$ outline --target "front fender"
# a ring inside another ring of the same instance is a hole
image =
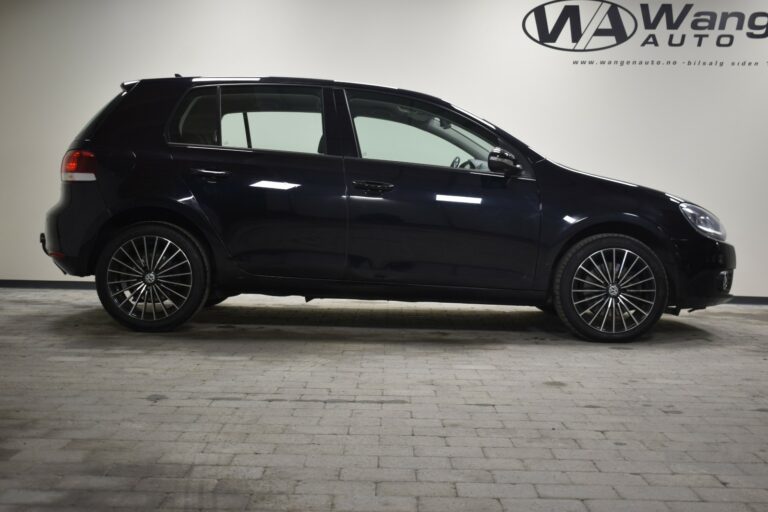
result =
[[[660,192],[635,185],[570,171],[545,161],[537,172],[537,178],[541,183],[543,208],[540,253],[536,276],[536,285],[542,289],[548,289],[554,268],[561,256],[576,242],[594,234],[615,232],[637,238],[651,247],[659,256],[666,267],[671,270],[674,264],[674,248],[670,228],[685,229],[677,223],[682,220],[673,203]]]

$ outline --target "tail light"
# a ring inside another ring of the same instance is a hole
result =
[[[94,153],[84,150],[78,149],[67,151],[62,161],[61,170],[61,177],[62,181],[96,181],[96,175],[97,163]]]

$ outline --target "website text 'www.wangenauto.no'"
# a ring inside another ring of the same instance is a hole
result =
[[[685,60],[679,60],[673,59],[669,60],[647,59],[575,59],[571,63],[576,66],[600,66],[623,67],[711,67],[715,68],[734,67],[760,67],[768,65],[768,61],[764,62],[751,60]]]

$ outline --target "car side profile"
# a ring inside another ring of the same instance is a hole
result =
[[[500,128],[440,99],[406,90],[325,80],[272,77],[232,79],[180,77],[125,82],[121,91],[74,139],[62,162],[62,198],[47,216],[42,248],[67,275],[95,275],[98,295],[106,311],[122,324],[141,331],[174,330],[201,309],[240,293],[348,298],[528,305],[554,311],[575,334],[594,341],[626,341],[647,332],[664,312],[677,314],[682,308],[698,309],[728,301],[736,259],[719,220],[704,208],[674,196],[629,183],[575,171],[549,161]]]

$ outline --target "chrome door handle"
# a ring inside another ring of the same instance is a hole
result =
[[[368,192],[381,194],[382,193],[390,191],[394,189],[395,185],[390,183],[374,181],[353,181],[352,183],[355,188]]]
[[[189,171],[194,176],[201,177],[209,181],[217,181],[226,178],[230,174],[229,171],[214,170],[197,168],[194,168]]]

